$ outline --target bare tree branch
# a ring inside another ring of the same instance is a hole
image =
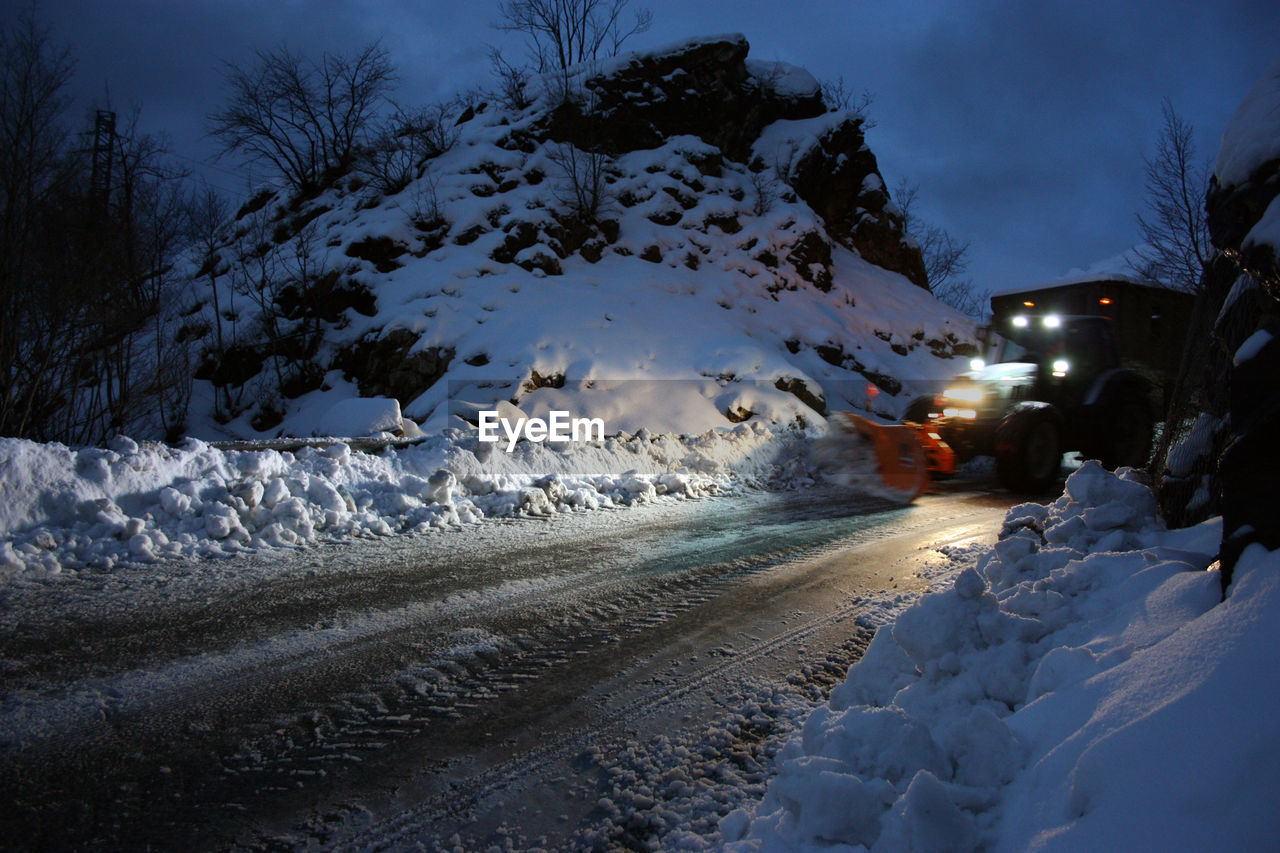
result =
[[[920,187],[901,179],[892,193],[893,202],[899,209],[904,231],[916,241],[920,247],[931,292],[937,299],[967,315],[980,318],[987,314],[991,289],[979,290],[971,278],[967,277],[969,243],[959,241],[941,227],[920,221],[913,213]]]
[[[1190,291],[1199,289],[1204,266],[1211,254],[1204,203],[1209,181],[1209,164],[1196,161],[1193,126],[1180,117],[1167,97],[1162,103],[1162,129],[1154,154],[1144,160],[1145,168],[1146,210],[1137,217],[1143,244],[1136,251],[1135,271],[1172,289]]]
[[[209,116],[210,130],[227,152],[241,153],[251,160],[266,162],[298,191],[313,188],[326,174],[348,168],[372,133],[372,124],[397,78],[387,50],[374,42],[353,56],[323,55],[318,65],[283,47],[257,53],[257,65],[247,69],[228,64],[225,77],[232,93],[225,107]]]
[[[579,63],[616,55],[628,39],[649,29],[653,15],[646,7],[637,11],[629,27],[622,22],[624,12],[631,0],[505,0],[498,5],[501,19],[495,26],[500,30],[523,34],[526,38],[532,62],[537,71],[542,72],[557,68],[564,69]]]

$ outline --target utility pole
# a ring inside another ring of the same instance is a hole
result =
[[[116,132],[115,134],[116,116],[115,111],[97,110],[93,134],[92,159],[92,168],[89,191],[90,200],[97,210],[105,213],[110,195]]]

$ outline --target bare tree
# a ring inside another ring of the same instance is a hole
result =
[[[219,359],[235,341],[233,332],[229,343],[223,328],[227,313],[234,317],[233,292],[228,292],[219,284],[231,271],[231,265],[222,257],[227,245],[226,225],[230,219],[230,209],[226,199],[210,187],[206,186],[189,200],[187,221],[191,230],[190,237],[193,247],[201,259],[201,264],[196,276],[208,282],[212,299],[211,312],[213,337],[212,348]],[[215,385],[215,415],[221,415],[230,412],[233,406],[229,388]]]
[[[1146,210],[1137,217],[1143,244],[1136,250],[1135,271],[1172,289],[1190,291],[1199,290],[1204,266],[1212,254],[1206,223],[1205,201],[1210,171],[1207,163],[1197,161],[1193,126],[1176,113],[1168,98],[1162,102],[1162,129],[1153,155],[1144,159],[1145,171]]]
[[[248,69],[228,64],[225,75],[232,94],[226,106],[208,117],[212,134],[219,139],[225,151],[243,154],[251,160],[266,162],[297,190],[304,191],[314,188],[326,174],[347,169],[373,133],[373,122],[397,79],[388,52],[375,42],[350,57],[325,53],[317,64],[283,47],[257,53],[257,65]]]
[[[936,298],[967,315],[980,318],[986,314],[991,293],[990,289],[978,290],[971,278],[967,277],[969,243],[959,241],[941,227],[921,221],[914,214],[914,208],[920,187],[901,179],[891,195],[899,211],[905,232],[915,240],[920,247],[931,292]]]
[[[491,68],[498,85],[497,97],[502,104],[510,110],[519,111],[528,107],[533,103],[528,88],[530,74],[527,65],[509,62],[498,47],[489,47],[489,56]]]
[[[263,209],[248,215],[236,248],[232,269],[232,286],[237,293],[247,298],[258,311],[259,332],[265,339],[267,351],[274,353],[283,349],[282,342],[286,332],[286,324],[279,307],[280,296],[289,282],[285,273],[285,252],[274,240],[272,226],[268,215]],[[282,365],[278,358],[273,360],[277,388],[283,387],[285,379]]]
[[[864,129],[875,128],[876,122],[870,116],[870,108],[874,102],[874,95],[866,88],[855,94],[841,74],[833,80],[823,81],[820,85],[822,99],[829,111],[849,112],[861,121]]]
[[[555,145],[549,153],[549,159],[560,169],[562,181],[556,197],[585,222],[595,222],[605,195],[605,170],[609,159],[604,153],[581,150],[566,142]]]
[[[399,108],[379,124],[370,141],[362,151],[355,165],[356,171],[368,178],[379,191],[389,195],[404,189],[415,178],[426,161],[452,148],[458,137],[458,132],[450,118],[448,105],[437,104],[412,111]]]
[[[62,123],[69,99],[65,91],[74,67],[67,50],[54,44],[48,31],[39,25],[30,11],[11,25],[0,27],[0,365],[0,434],[25,436],[46,374],[53,367],[54,349],[41,344],[42,306],[37,255],[40,250],[43,210],[50,194],[73,178],[66,154],[66,133]]]
[[[757,216],[762,216],[772,209],[779,197],[776,173],[763,167],[757,170],[747,169],[747,177],[754,191],[753,206],[753,213]]]
[[[505,0],[499,4],[501,19],[496,25],[501,30],[523,34],[527,39],[532,61],[537,71],[542,72],[554,69],[564,69],[582,62],[616,55],[628,39],[649,29],[653,15],[647,7],[637,10],[629,25],[623,19],[623,14],[631,0]]]

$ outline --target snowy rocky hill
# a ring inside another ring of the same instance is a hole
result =
[[[556,408],[606,420],[607,430],[695,433],[752,418],[773,423],[813,422],[830,409],[854,407],[896,418],[919,387],[954,375],[973,344],[974,324],[930,296],[919,251],[903,230],[856,115],[826,110],[816,81],[801,68],[749,60],[746,39],[736,35],[693,40],[528,82],[518,95],[477,103],[429,127],[430,145],[405,137],[381,162],[395,166],[425,149],[400,182],[353,171],[306,197],[264,190],[194,260],[200,290],[179,334],[204,340],[191,408],[190,433],[203,438],[318,434],[334,405],[356,396],[395,399],[406,417],[434,431],[504,400],[535,416]]]

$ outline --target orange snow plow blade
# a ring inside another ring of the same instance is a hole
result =
[[[956,453],[942,438],[927,425],[919,425],[907,421],[906,426],[911,429],[915,430],[925,456],[926,468],[930,474],[949,476],[956,473]]]
[[[901,493],[908,501],[923,492],[929,484],[929,461],[926,457],[926,441],[940,466],[950,465],[950,472],[954,472],[954,453],[940,438],[935,441],[922,426],[910,425],[881,425],[850,412],[840,412],[851,428],[861,435],[872,447],[876,458],[879,476],[884,485]]]

